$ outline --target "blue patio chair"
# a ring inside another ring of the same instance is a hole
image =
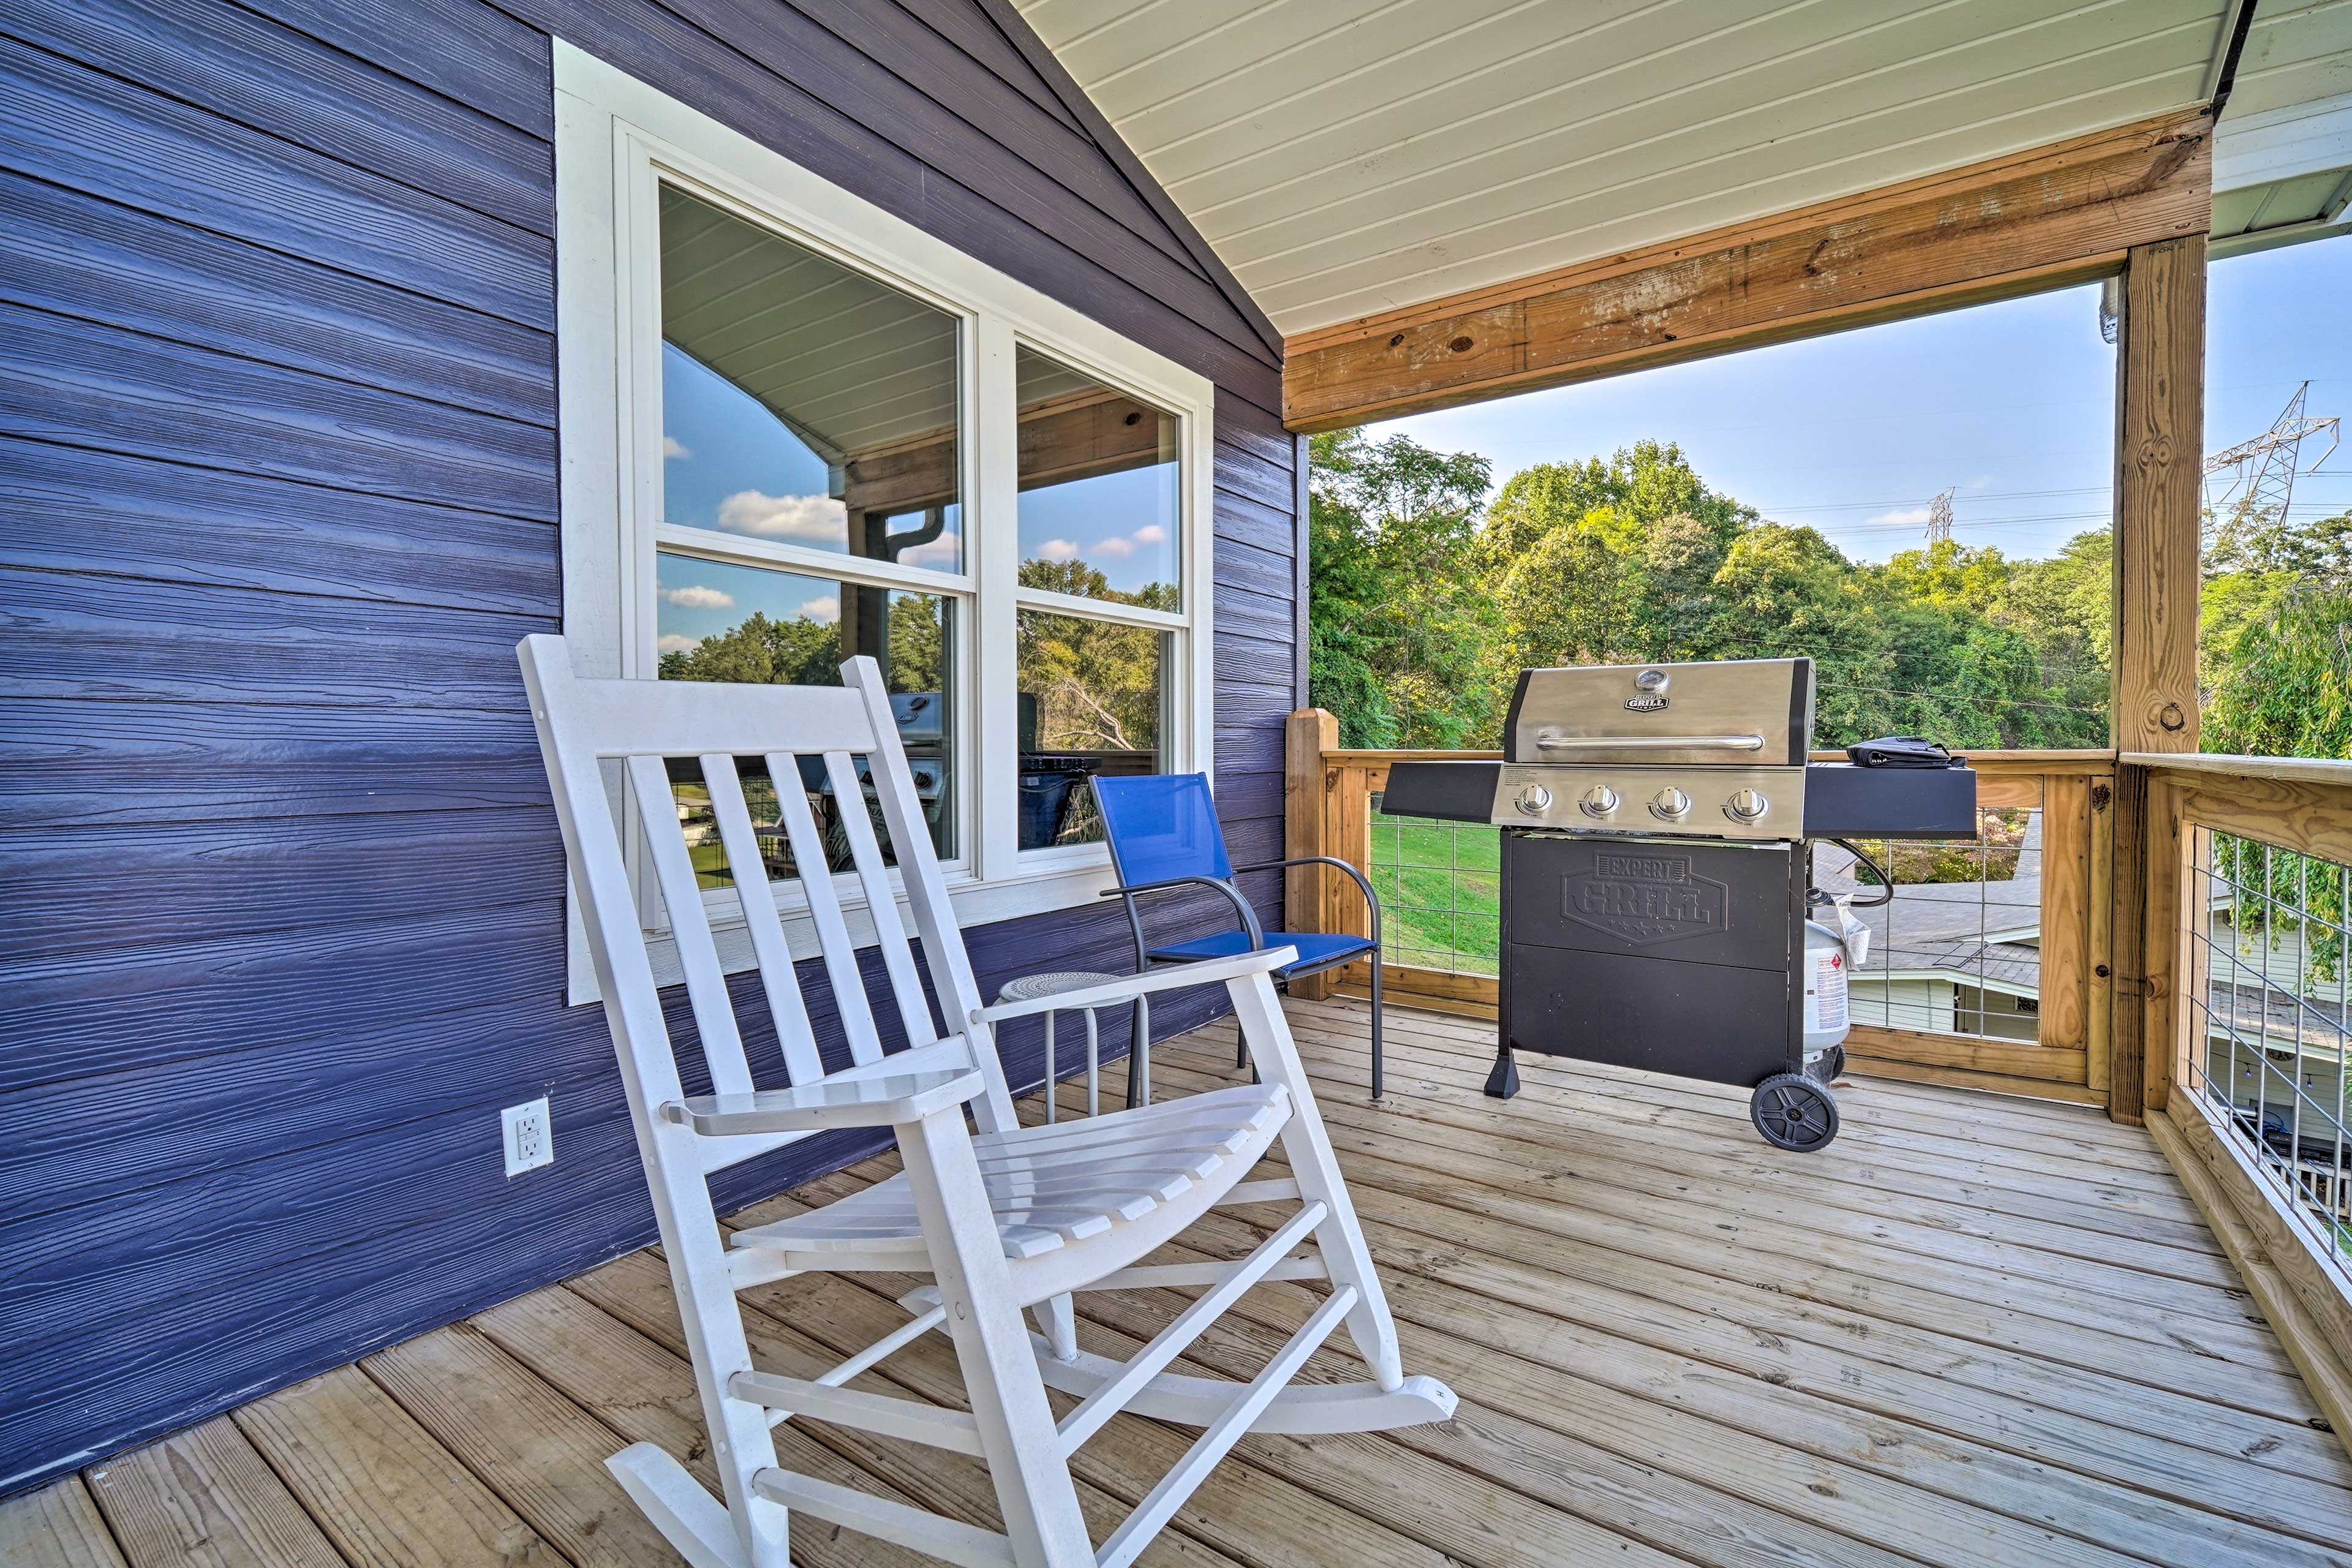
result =
[[[1370,954],[1371,1095],[1377,1100],[1382,1094],[1381,910],[1372,887],[1357,867],[1329,857],[1292,858],[1234,868],[1229,860],[1205,773],[1181,775],[1096,776],[1089,779],[1119,886],[1102,895],[1122,898],[1137,949],[1139,972],[1159,964],[1199,962],[1286,945],[1297,948],[1299,961],[1273,973],[1280,981],[1312,974]],[[1240,873],[1313,864],[1329,866],[1345,872],[1360,888],[1370,912],[1370,936],[1265,931],[1233,880]],[[1156,947],[1146,942],[1138,896],[1193,887],[1212,889],[1230,901],[1240,921],[1240,929]],[[1237,1051],[1237,1067],[1246,1063],[1246,1044]]]

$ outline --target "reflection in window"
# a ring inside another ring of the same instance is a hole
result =
[[[1171,611],[1180,609],[1180,419],[1031,350],[1021,347],[1015,355],[1019,423],[1018,533],[1023,586]]]
[[[953,601],[939,596],[665,553],[657,556],[657,629],[660,678],[668,679],[838,686],[840,663],[856,655],[874,657],[882,668],[898,727],[936,848],[944,859],[956,854],[953,697]],[[730,877],[695,764],[688,760],[671,764],[704,886],[726,886]],[[738,762],[772,879],[799,874],[783,836],[764,768],[748,757]],[[832,870],[848,870],[850,862],[831,784],[819,758],[803,758],[800,782],[826,836]],[[889,837],[868,785],[868,811],[889,859]]]
[[[1152,628],[1024,609],[1017,616],[1020,848],[1099,841],[1103,836],[1084,782],[1091,774],[1141,774],[1160,772],[1171,634]]]
[[[675,188],[664,187],[661,206],[662,268],[664,519],[672,524],[934,570],[961,571],[958,405],[960,321]]]

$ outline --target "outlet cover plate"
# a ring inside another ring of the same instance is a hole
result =
[[[551,1163],[553,1158],[551,1140],[551,1117],[549,1100],[545,1096],[526,1104],[507,1108],[501,1113],[505,1174],[510,1177]]]

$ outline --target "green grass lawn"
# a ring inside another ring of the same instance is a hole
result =
[[[1496,974],[1499,948],[1499,830],[1492,826],[1389,816],[1376,810],[1371,817],[1370,876],[1382,904],[1388,963],[1394,964],[1489,975]]]

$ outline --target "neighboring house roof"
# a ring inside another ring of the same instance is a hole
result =
[[[2013,877],[2000,880],[1900,885],[1889,904],[1853,910],[1873,933],[1865,963],[1854,973],[1854,984],[1862,986],[1876,975],[1930,970],[1963,984],[1982,984],[2029,994],[2039,989],[2041,968],[2040,948],[2027,942],[1994,940],[2011,933],[2038,931],[2041,905],[2041,819],[2038,812],[2030,817]],[[1858,880],[1852,857],[1833,844],[1821,843],[1814,847],[1815,886],[1832,894],[1873,898],[1879,890]]]
[[[1444,5],[1371,0],[1012,0],[1033,29],[1283,333],[1290,334],[1630,250],[2210,102],[2245,0],[2153,0],[2103,6],[1912,5],[1877,8],[1859,23],[1853,7],[1667,0],[1646,5],[1460,0]],[[2338,0],[2260,0],[2217,139],[2217,234],[2317,208],[2328,193],[2279,192],[2266,215],[2229,200],[2231,186],[2307,175],[2352,119],[2325,106],[2352,89],[2352,51]]]

